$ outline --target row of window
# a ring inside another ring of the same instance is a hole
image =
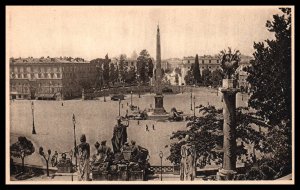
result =
[[[50,75],[47,73],[38,73],[37,78],[61,78],[61,74],[60,73],[56,73],[56,77],[54,73],[50,73]],[[33,73],[29,75],[27,74],[16,74],[12,73],[11,76],[11,78],[29,78],[33,79],[37,77],[33,74]]]
[[[59,72],[61,71],[60,67],[21,67],[16,66],[14,67],[13,68],[14,72],[18,73],[23,72],[29,72],[27,73],[34,72]],[[92,66],[67,66],[62,68],[63,71],[73,71],[71,72],[78,71],[89,71],[93,70]]]
[[[60,71],[60,67],[15,67],[13,68],[14,72],[26,72],[24,73],[29,72],[27,73],[34,72],[47,72],[45,71],[52,72],[58,72]]]
[[[205,62],[205,60],[200,60],[202,63],[203,65]],[[212,59],[211,61],[210,59],[208,63],[212,63]],[[219,63],[219,60],[216,60],[217,63]],[[191,63],[189,59],[188,62],[189,63]],[[195,62],[193,59],[193,64]]]

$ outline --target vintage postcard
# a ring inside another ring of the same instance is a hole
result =
[[[6,6],[6,113],[6,184],[235,184],[294,184],[294,25],[294,6]]]

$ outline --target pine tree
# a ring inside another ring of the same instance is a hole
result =
[[[194,83],[198,85],[201,83],[201,77],[199,63],[198,54],[196,54],[195,63],[193,67],[193,73],[194,79]]]

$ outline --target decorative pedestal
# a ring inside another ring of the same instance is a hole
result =
[[[155,106],[153,114],[155,115],[159,115],[166,114],[166,112],[163,106],[163,95],[156,95],[155,98]]]
[[[237,172],[233,170],[228,170],[220,169],[218,173],[217,171],[216,179],[219,180],[233,180],[235,175]]]
[[[223,167],[217,174],[217,179],[222,180],[230,180],[234,178],[234,176],[236,168],[236,94],[239,90],[235,88],[236,86],[235,81],[232,79],[223,79],[223,86],[221,90],[223,94],[223,115],[224,119],[223,130],[224,137],[223,144],[223,149],[224,153],[223,158]]]

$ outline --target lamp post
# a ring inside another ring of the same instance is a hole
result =
[[[193,110],[192,107],[192,88],[191,86],[190,93],[191,105],[191,112]]]
[[[140,85],[139,76],[141,75],[137,74],[138,80],[138,93],[140,99]]]
[[[75,158],[75,165],[77,169],[77,148],[76,139],[75,126],[76,122],[74,112],[73,114],[73,120],[74,134],[74,148],[75,152],[74,150],[75,154],[74,156]]]
[[[195,95],[194,97],[194,120],[195,118]]]
[[[131,108],[132,106],[132,96],[133,92],[131,90]]]
[[[36,134],[35,126],[34,119],[34,104],[33,101],[31,105],[32,113],[33,123],[32,134]]]
[[[120,111],[121,99],[119,99],[119,117],[120,115]]]
[[[161,160],[161,182],[162,180],[162,163],[163,153],[164,152],[160,151],[159,156]]]
[[[103,91],[104,97],[104,102],[106,102],[105,91]]]

